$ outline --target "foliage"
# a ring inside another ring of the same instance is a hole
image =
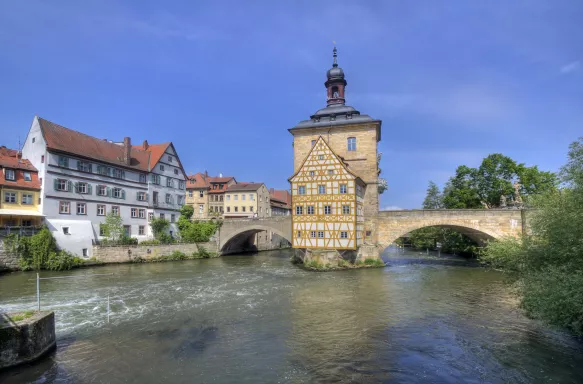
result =
[[[46,269],[54,271],[58,271],[69,270],[75,267],[77,267],[83,264],[83,260],[66,251],[62,250],[57,252],[50,252],[49,256],[46,262],[45,267]]]
[[[33,316],[35,312],[31,310],[27,310],[27,311],[20,313],[14,314],[9,316],[10,320],[14,321],[15,322],[24,320],[29,318]]]
[[[136,245],[138,244],[138,240],[137,238],[129,237],[124,234],[117,240],[111,240],[105,239],[100,241],[100,245],[106,246],[113,245]]]
[[[436,249],[437,243],[441,243],[441,251],[447,253],[451,253],[469,256],[477,253],[478,247],[475,241],[464,235],[450,228],[436,227],[427,227],[410,232],[409,241],[414,249]]]
[[[139,243],[139,245],[158,245],[162,243],[158,240],[156,239],[152,239],[150,240],[146,240]]]
[[[438,186],[432,181],[430,181],[427,190],[426,196],[423,203],[423,209],[438,209],[443,208],[443,198],[440,191]]]
[[[154,235],[155,239],[157,239],[164,243],[166,243],[166,242],[162,240],[163,235],[167,234],[166,231],[169,227],[170,225],[169,221],[163,218],[159,218],[153,217],[150,222],[150,226]]]
[[[160,233],[157,239],[161,244],[170,244],[175,242],[175,240],[169,233],[163,232],[161,233]]]
[[[364,260],[364,265],[368,266],[381,267],[385,266],[385,264],[381,259],[377,258],[368,258]]]
[[[457,167],[455,175],[446,184],[443,194],[443,206],[450,209],[459,208],[499,208],[501,196],[505,196],[509,201],[513,199],[514,188],[513,183],[517,182],[521,185],[519,190],[521,197],[526,199],[530,196],[543,194],[556,190],[558,181],[557,177],[553,172],[540,171],[536,166],[528,167],[521,163],[517,163],[510,158],[501,154],[492,154],[484,158],[479,168],[471,168],[464,165]]]
[[[178,220],[177,225],[179,229],[182,241],[189,242],[207,242],[220,226],[222,222],[214,221],[191,221],[192,216],[194,211],[192,206],[186,205],[181,208],[181,215]]]
[[[104,223],[100,225],[106,238],[107,236],[108,240],[115,242],[120,239],[124,235],[124,231],[123,222],[121,216],[117,215],[112,211],[111,211],[106,215]]]
[[[568,328],[583,336],[583,137],[576,142],[571,144],[568,163],[562,167],[560,175],[565,188],[559,191],[550,191],[542,196],[533,199],[532,203],[537,209],[528,216],[532,234],[526,236],[520,241],[503,240],[497,243],[490,243],[483,252],[481,259],[485,262],[513,272],[518,281],[522,296],[521,304],[529,316],[541,319],[553,325]]]

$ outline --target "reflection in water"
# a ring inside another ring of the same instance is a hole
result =
[[[115,273],[115,278],[62,279],[42,282],[43,307],[57,311],[58,352],[38,363],[0,374],[1,383],[42,382],[112,382],[171,383],[348,382],[583,382],[583,359],[581,342],[564,333],[552,330],[523,316],[501,274],[454,257],[435,257],[411,253],[388,252],[383,256],[390,266],[384,269],[343,271],[324,273],[306,272],[288,263],[289,251],[264,253],[253,256],[230,256],[216,259],[168,263],[114,265],[62,273],[48,272],[44,275]],[[34,282],[32,273],[16,273],[0,277],[0,305],[4,311],[34,306]],[[106,306],[108,293],[111,298],[111,322],[107,323]]]

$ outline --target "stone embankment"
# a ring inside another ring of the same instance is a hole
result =
[[[137,260],[142,260],[146,261],[164,256],[170,255],[174,252],[181,252],[187,255],[191,255],[198,252],[203,248],[208,252],[214,254],[218,254],[217,243],[212,241],[203,243],[186,243],[170,244],[148,245],[103,246],[93,246],[93,256],[97,262],[106,263],[122,263],[131,262]]]
[[[0,272],[4,271],[15,270],[19,270],[19,265],[18,258],[8,252],[5,248],[4,242],[0,237]]]
[[[56,345],[54,312],[41,311],[22,314],[16,314],[0,313],[0,370],[39,359],[42,356],[53,349]]]

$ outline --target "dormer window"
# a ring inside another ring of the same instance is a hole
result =
[[[15,171],[12,169],[5,169],[5,176],[6,180],[9,180],[14,181],[15,179]]]

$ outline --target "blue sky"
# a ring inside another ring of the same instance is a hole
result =
[[[429,179],[442,185],[460,164],[475,166],[489,153],[502,152],[518,161],[553,171],[565,162],[568,144],[583,134],[583,4],[582,0],[444,1],[145,1],[71,1],[0,0],[0,143],[14,148],[24,138],[34,115],[98,137],[119,140],[129,135],[135,143],[173,141],[187,172],[208,171],[236,176],[239,181],[263,181],[270,187],[285,188],[293,169],[292,138],[287,129],[325,105],[324,75],[331,64],[332,40],[338,43],[339,63],[347,75],[347,104],[383,122],[381,167],[390,187],[381,197],[381,207],[419,208]]]

